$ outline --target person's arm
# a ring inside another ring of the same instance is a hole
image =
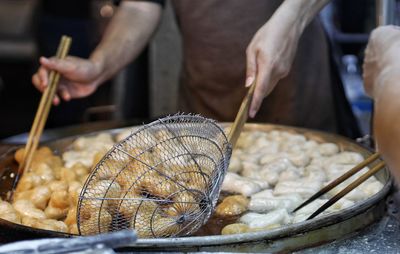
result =
[[[259,29],[253,38],[246,51],[247,61],[246,86],[250,86],[254,81],[256,86],[249,112],[250,117],[254,117],[259,109],[264,98],[272,91],[279,80],[283,78],[289,73],[297,48],[298,41],[302,33],[305,28],[322,8],[330,1],[328,0],[285,0],[275,12],[268,22]]]
[[[400,88],[400,28],[391,26],[377,28],[373,31],[369,40],[365,54],[364,67],[364,85],[367,92],[374,100],[374,116],[373,127],[377,150],[382,156],[395,178],[397,183],[400,184]]]
[[[73,57],[68,57],[64,60],[41,57],[40,60],[41,66],[36,74],[32,78],[33,83],[39,90],[43,91],[48,82],[48,74],[49,70],[55,70],[61,73],[62,77],[59,86],[59,94],[64,100],[68,100],[87,96],[93,93],[99,85],[114,75],[121,69],[136,57],[137,57],[148,42],[155,30],[160,20],[162,9],[161,5],[155,3],[143,1],[123,1],[111,21],[100,43],[91,55],[89,59],[84,59]],[[54,103],[59,104],[59,99],[57,96]]]

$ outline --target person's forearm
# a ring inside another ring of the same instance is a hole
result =
[[[285,0],[280,6],[274,14],[272,19],[276,19],[278,16],[280,20],[285,20],[293,23],[300,34],[302,33],[305,28],[318,13],[330,0]]]
[[[374,100],[374,127],[373,132],[375,137],[377,149],[393,174],[400,185],[400,158],[399,154],[400,134],[400,120],[399,116],[400,108],[400,84],[398,81],[400,78],[400,63],[399,59],[400,53],[400,27],[388,26],[386,27],[379,27],[372,32],[365,52],[364,67],[363,65],[364,84],[367,92]]]
[[[162,10],[161,6],[157,4],[145,2],[124,1],[119,8],[109,25],[100,43],[90,57],[90,60],[96,64],[101,73],[97,79],[96,83],[100,84],[114,75],[132,60],[139,55],[153,34],[159,22]]]

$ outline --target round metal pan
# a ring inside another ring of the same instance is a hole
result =
[[[312,220],[285,226],[272,230],[242,234],[187,237],[159,239],[139,239],[134,245],[126,246],[129,251],[199,251],[250,252],[287,252],[307,247],[318,245],[351,235],[378,220],[382,217],[385,211],[384,199],[390,190],[392,182],[389,172],[386,168],[375,175],[384,185],[383,189],[373,196],[350,207],[337,212],[318,217]],[[359,152],[365,156],[371,155],[370,151],[351,140],[340,136],[323,132],[284,126],[265,124],[246,124],[245,129],[249,131],[256,130],[262,131],[281,130],[305,135],[307,138],[323,142],[335,142],[342,150]],[[47,237],[72,237],[73,235],[51,231],[32,228],[16,224],[0,219],[0,241],[4,242]],[[17,165],[13,158],[16,147],[0,156],[0,195],[5,199],[12,186],[12,179],[9,174],[17,172]],[[73,136],[45,143],[56,152],[64,152],[77,136]],[[124,129],[105,130],[111,134],[116,134]],[[93,135],[97,133],[83,135],[86,136]]]

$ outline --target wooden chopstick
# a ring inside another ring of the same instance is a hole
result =
[[[37,111],[34,120],[32,127],[30,131],[27,143],[25,149],[23,160],[18,170],[18,173],[14,182],[14,187],[25,170],[29,169],[30,165],[31,165],[34,153],[36,150],[46,122],[48,117],[52,102],[54,97],[57,90],[58,84],[60,78],[60,74],[52,70],[49,75],[49,84],[46,88],[43,94]],[[60,59],[64,59],[68,54],[72,40],[69,36],[62,36],[57,52],[56,57]]]
[[[244,125],[248,118],[248,113],[249,109],[255,89],[255,82],[253,82],[253,83],[248,90],[248,91],[242,102],[233,124],[232,125],[228,138],[229,143],[232,145],[232,149],[234,148],[243,128]]]
[[[379,158],[379,154],[378,153],[374,153],[362,162],[357,165],[351,169],[341,176],[336,179],[316,193],[292,211],[293,212],[295,212],[302,208],[326,193],[334,188],[341,183],[349,178],[353,175],[358,172],[366,166],[374,161]]]
[[[371,176],[378,172],[380,170],[385,167],[385,162],[381,161],[371,169],[365,173],[360,177],[349,185],[344,189],[330,199],[318,209],[311,215],[306,219],[309,220],[315,217],[325,210],[331,206],[336,202],[358,186],[366,180]]]

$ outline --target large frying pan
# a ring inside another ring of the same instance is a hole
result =
[[[341,238],[360,230],[378,220],[382,217],[385,211],[385,205],[384,200],[390,190],[392,182],[389,172],[386,168],[375,176],[384,184],[383,189],[373,196],[346,209],[330,214],[318,217],[312,220],[290,225],[267,231],[224,236],[218,235],[160,239],[139,239],[134,246],[125,246],[129,251],[198,251],[239,251],[248,252],[261,251],[265,252],[288,251],[305,247],[318,245]],[[359,152],[365,156],[371,155],[370,151],[351,140],[343,137],[323,132],[291,127],[265,124],[247,124],[244,130],[259,130],[263,131],[280,130],[303,134],[308,138],[323,142],[334,142],[342,149]],[[0,219],[0,242],[9,242],[28,239],[59,237],[73,237],[73,235],[51,231],[32,228],[16,224]],[[7,150],[0,157],[0,197],[6,198],[12,186],[13,178],[9,177],[18,170],[13,156],[17,146],[3,148]],[[59,153],[67,149],[77,136],[58,139],[45,144]],[[112,134],[119,133],[122,129],[111,129],[105,131]],[[97,133],[89,133],[82,136],[89,136]]]

